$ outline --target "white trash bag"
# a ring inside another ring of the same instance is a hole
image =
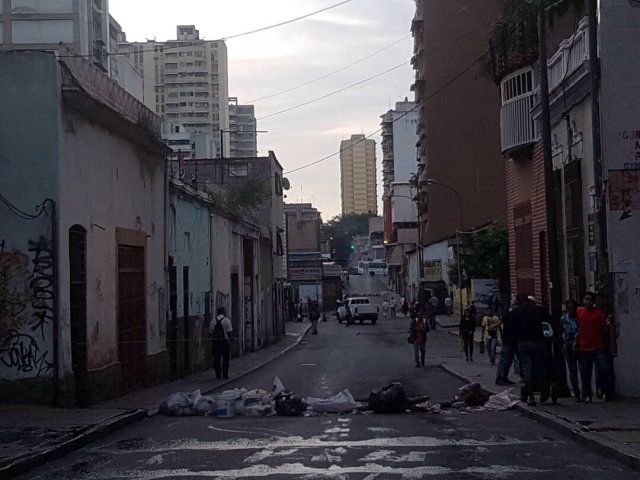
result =
[[[515,405],[521,401],[520,396],[514,393],[512,389],[508,389],[501,392],[497,394],[492,395],[484,406],[486,410],[495,411],[503,411],[512,409]]]
[[[343,413],[350,412],[362,406],[361,402],[356,402],[349,389],[345,389],[337,394],[323,399],[312,397],[308,397],[304,399],[310,409],[318,413]]]

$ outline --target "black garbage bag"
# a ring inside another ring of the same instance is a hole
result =
[[[307,404],[300,398],[287,391],[278,394],[275,400],[275,409],[278,416],[300,416],[307,409]]]
[[[400,413],[404,412],[407,406],[407,399],[403,385],[397,381],[391,384],[371,391],[368,401],[370,409],[377,413]]]

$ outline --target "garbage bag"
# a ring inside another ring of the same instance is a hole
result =
[[[195,410],[198,416],[203,416],[216,415],[216,403],[215,399],[209,396],[201,396],[197,401],[195,405]]]
[[[271,393],[274,398],[279,395],[279,394],[285,390],[285,388],[281,380],[276,376],[273,383]]]
[[[220,393],[215,395],[215,400],[224,400],[231,401],[241,399],[246,392],[246,389],[242,388],[243,389],[236,389],[230,390],[226,390]]]
[[[496,411],[503,411],[511,409],[520,401],[520,396],[514,393],[512,389],[508,389],[497,394],[492,395],[484,406],[487,410]]]
[[[275,409],[278,416],[300,416],[306,410],[307,406],[305,402],[300,398],[294,395],[290,392],[283,392],[275,398]]]
[[[308,407],[318,413],[344,413],[353,411],[361,406],[360,402],[356,402],[349,389],[345,389],[338,394],[325,398],[307,397],[304,400]]]
[[[460,400],[465,402],[469,406],[483,406],[488,400],[491,394],[484,390],[479,383],[473,382],[460,387],[455,397],[455,400]]]
[[[244,393],[242,396],[245,405],[249,405],[259,403],[269,403],[272,399],[271,395],[268,391],[260,389],[254,389]]]
[[[407,404],[407,400],[403,385],[397,381],[391,384],[372,391],[369,396],[368,402],[371,409],[376,413],[400,413],[405,411]]]
[[[245,405],[244,412],[244,416],[253,417],[257,417],[270,415],[273,412],[271,404],[253,404],[251,405]]]
[[[201,397],[200,390],[196,390],[195,392],[189,393],[175,393],[170,395],[165,402],[160,405],[160,411],[164,414],[170,416],[190,416],[197,415],[197,411],[195,407]]]

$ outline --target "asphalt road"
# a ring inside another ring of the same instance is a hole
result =
[[[638,474],[615,462],[598,456],[551,430],[514,411],[497,413],[481,412],[470,414],[455,412],[445,415],[414,413],[391,415],[372,414],[218,419],[210,417],[189,417],[173,418],[157,416],[120,432],[23,477],[46,480],[69,479],[250,479],[261,478],[284,479],[421,479],[580,479],[584,478],[625,480],[638,478]],[[232,387],[269,388],[275,376],[279,376],[287,388],[303,396],[327,396],[348,387],[355,397],[366,397],[371,389],[395,381],[402,381],[409,393],[430,395],[433,401],[450,399],[461,383],[436,366],[436,359],[429,359],[427,368],[414,368],[410,349],[405,340],[408,323],[407,319],[381,319],[377,325],[340,325],[333,319],[321,324],[319,335],[309,335],[299,346],[266,367],[237,381]],[[353,290],[383,291],[385,286],[376,278],[353,276],[350,282]]]

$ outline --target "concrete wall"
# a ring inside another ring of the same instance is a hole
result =
[[[602,80],[602,118],[604,178],[608,185],[607,200],[608,241],[610,270],[613,274],[613,288],[616,320],[620,323],[620,333],[618,341],[618,356],[616,360],[616,379],[619,392],[630,395],[640,395],[640,371],[637,367],[637,349],[640,342],[640,327],[637,322],[640,309],[640,251],[637,240],[640,229],[640,116],[640,98],[637,93],[640,74],[640,59],[637,54],[640,43],[640,6],[626,0],[602,0],[600,4]]]
[[[394,224],[403,223],[417,223],[417,209],[416,204],[412,199],[416,191],[411,189],[411,185],[407,183],[402,184],[393,182],[392,187],[393,187],[392,196],[392,219]]]
[[[212,305],[207,306],[211,289],[210,234],[210,221],[208,204],[194,196],[175,190],[170,197],[169,218],[169,254],[173,259],[173,265],[176,269],[177,316],[175,320],[178,332],[177,357],[179,363],[184,360],[184,331],[188,332],[191,339],[189,346],[190,360],[191,364],[187,366],[192,371],[207,368],[210,355],[210,348],[208,328],[212,315]],[[188,319],[186,315],[184,301],[185,286],[183,280],[184,267],[189,269]]]
[[[51,226],[51,204],[37,220],[21,219],[0,202],[0,401],[31,401],[50,402],[54,360],[53,354],[54,346],[53,330],[55,299],[52,283],[53,260],[59,258],[59,252],[54,249]],[[47,198],[57,201],[58,181],[59,130],[61,125],[59,87],[56,63],[53,54],[37,53],[2,53],[0,57],[0,181],[0,192],[6,199],[24,212],[35,214],[37,205],[42,205]],[[33,140],[37,131],[37,141]]]
[[[427,246],[423,251],[423,257],[424,261],[435,260],[440,260],[442,267],[442,279],[448,287],[450,285],[449,270],[449,266],[451,250],[449,246],[449,239],[447,239]]]
[[[393,123],[393,145],[394,167],[394,182],[408,182],[417,169],[416,162],[417,153],[416,148],[416,144],[418,137],[416,130],[418,122],[418,108],[412,112],[407,114]],[[399,112],[394,115],[395,119],[405,112]]]

